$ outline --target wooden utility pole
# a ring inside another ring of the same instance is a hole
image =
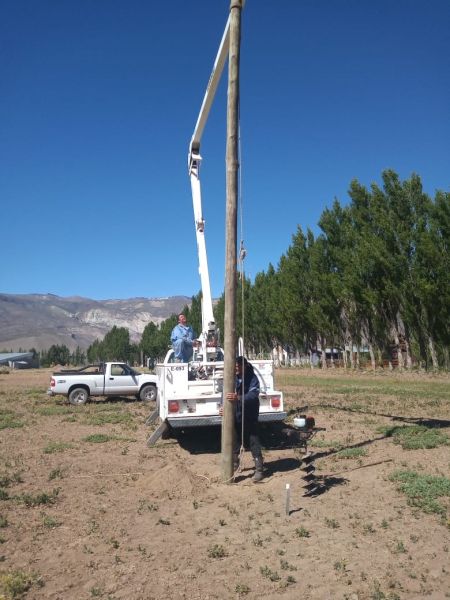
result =
[[[224,408],[222,424],[222,453],[221,457],[223,482],[231,482],[233,474],[233,448],[235,439],[234,412],[235,408],[233,403],[225,399],[227,393],[235,391],[236,330],[237,232],[238,168],[238,128],[239,106],[239,75],[241,22],[242,0],[231,0],[230,9],[230,30],[228,80],[227,124],[226,166],[226,236],[225,285],[224,344],[224,377],[223,382]]]

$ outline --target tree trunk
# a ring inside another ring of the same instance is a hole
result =
[[[408,340],[408,332],[400,313],[398,313],[397,316],[398,329],[399,333],[399,339],[401,334],[402,341],[401,344],[405,349],[405,358],[402,354],[402,366],[408,368],[406,369],[411,369],[412,363],[410,352],[410,348]],[[403,349],[401,347],[401,352]]]
[[[399,334],[396,324],[395,326],[394,324],[392,333],[393,333],[394,340],[397,350],[397,356],[398,368],[401,372],[402,371],[404,366],[403,357],[400,340]]]
[[[383,354],[382,349],[378,347],[377,350],[379,365],[382,369],[384,365],[383,360]]]
[[[443,348],[444,362],[443,366],[447,371],[449,370],[450,362],[449,349],[447,348]]]
[[[326,352],[326,339],[324,338],[322,338],[321,343],[321,350],[322,348],[321,357],[321,365],[322,369],[327,369]]]
[[[429,334],[427,334],[428,342],[428,346],[432,363],[433,369],[434,370],[438,370],[439,364],[438,366],[438,361],[435,347],[433,337]]]
[[[272,352],[273,361],[275,366],[278,367],[280,366],[278,350],[278,344],[273,347]]]
[[[370,343],[368,343],[369,352],[371,363],[372,370],[375,371],[376,369],[376,365],[375,356],[372,344]]]
[[[353,342],[351,339],[349,345],[350,350],[349,352],[350,360],[350,364],[352,371],[355,367],[355,363],[353,351]]]
[[[412,368],[412,359],[411,354],[409,341],[407,337],[405,335],[406,360],[406,368],[409,370],[413,369]]]
[[[335,369],[334,354],[333,349],[334,351],[334,340],[332,340],[331,342],[331,346],[330,363],[330,368]]]

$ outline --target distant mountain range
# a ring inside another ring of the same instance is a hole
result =
[[[78,346],[85,351],[97,339],[102,339],[113,326],[128,328],[130,335],[132,342],[138,342],[145,327],[150,321],[158,324],[190,303],[191,299],[184,296],[176,296],[164,298],[134,298],[123,300],[106,300],[98,301],[81,297],[61,297],[51,294],[36,294],[22,295],[0,294],[0,351],[10,351],[27,350],[31,348],[38,350],[48,349],[52,345],[65,345],[72,351]]]

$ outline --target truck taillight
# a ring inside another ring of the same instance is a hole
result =
[[[174,413],[179,412],[179,402],[175,400],[169,400],[168,405],[168,412],[170,413]]]
[[[53,387],[55,387],[55,379],[53,378],[51,378],[50,386]]]
[[[281,404],[281,397],[279,396],[272,396],[271,399],[271,407],[274,408],[279,408]]]

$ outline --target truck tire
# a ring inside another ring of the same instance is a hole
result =
[[[88,401],[89,397],[89,393],[87,389],[82,387],[76,387],[71,390],[68,396],[69,403],[73,405],[80,405],[84,404]]]
[[[157,389],[156,385],[152,384],[147,384],[142,387],[140,391],[139,396],[140,400],[144,402],[155,401],[156,401],[157,397]]]

